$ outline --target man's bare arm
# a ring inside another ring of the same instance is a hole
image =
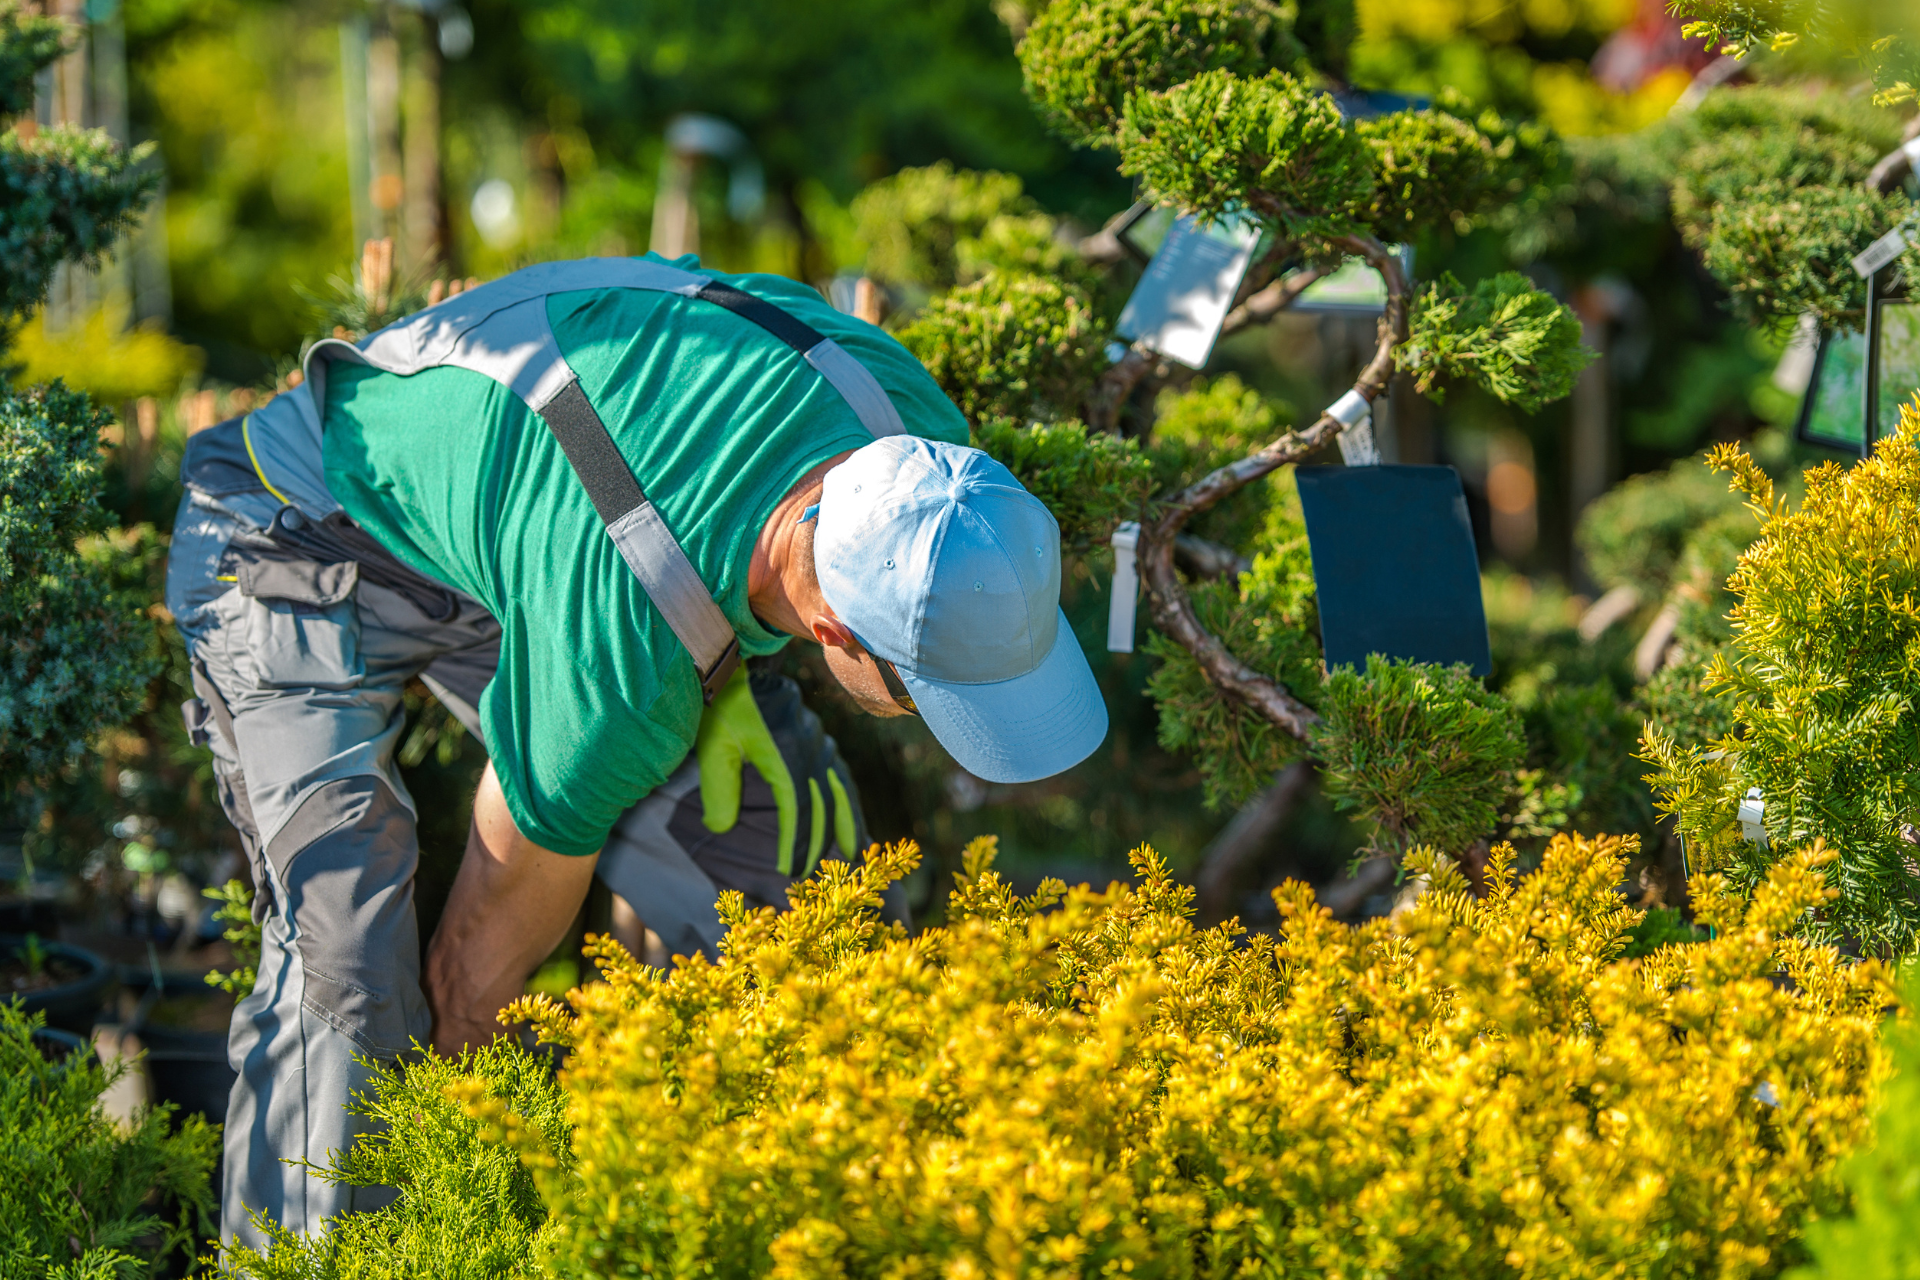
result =
[[[503,1030],[495,1019],[500,1009],[520,995],[530,974],[564,937],[586,895],[598,858],[557,855],[526,840],[514,823],[491,765],[487,766],[478,788],[467,849],[425,963],[425,992],[433,1015],[432,1046],[444,1056],[489,1042]]]

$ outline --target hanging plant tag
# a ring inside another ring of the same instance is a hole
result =
[[[1869,277],[1895,260],[1907,245],[1915,232],[1914,228],[1902,225],[1875,240],[1867,249],[1850,261],[1857,274],[1864,278]]]
[[[1360,467],[1299,467],[1295,476],[1308,532],[1326,664],[1363,668],[1372,653],[1396,659],[1450,664],[1464,662],[1482,676],[1492,669],[1475,542],[1458,473],[1445,466],[1376,465]]]
[[[1107,648],[1111,652],[1131,653],[1134,649],[1135,621],[1138,586],[1136,566],[1136,550],[1139,534],[1139,523],[1128,521],[1118,525],[1112,537],[1115,565],[1110,604]]]
[[[1324,411],[1325,415],[1343,423],[1344,429],[1337,438],[1343,461],[1347,466],[1365,466],[1378,465],[1381,461],[1371,426],[1371,403],[1357,389],[1347,391],[1342,397]]]
[[[1204,368],[1247,269],[1260,236],[1259,228],[1246,220],[1224,217],[1207,227],[1191,216],[1178,217],[1126,303],[1116,329],[1124,337],[1191,368]]]

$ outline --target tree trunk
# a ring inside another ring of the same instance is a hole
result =
[[[401,228],[400,212],[404,194],[402,142],[400,130],[401,67],[399,43],[385,8],[376,8],[369,33],[367,86],[371,141],[372,176],[369,188],[376,238],[398,239]]]
[[[447,242],[441,152],[441,102],[443,61],[434,20],[423,14],[418,23],[419,37],[405,91],[405,139],[404,242],[409,267],[420,274],[442,263]]]

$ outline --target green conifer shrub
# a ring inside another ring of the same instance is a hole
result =
[[[1372,152],[1378,183],[1360,217],[1390,242],[1411,241],[1437,227],[1466,232],[1499,201],[1519,199],[1561,165],[1559,144],[1543,126],[1507,120],[1490,110],[1476,113],[1454,93],[1443,92],[1433,107],[1358,119],[1353,126]]]
[[[864,189],[852,204],[857,237],[867,250],[867,273],[885,281],[918,284],[944,290],[961,282],[962,264],[971,246],[1003,219],[1021,220],[1035,213],[1018,177],[1005,173],[957,172],[943,160],[925,168],[905,169]]]
[[[1146,649],[1159,661],[1147,685],[1159,708],[1158,738],[1165,748],[1191,755],[1199,765],[1207,802],[1217,807],[1238,803],[1268,784],[1280,768],[1303,756],[1309,745],[1218,693],[1190,651],[1157,631],[1147,636]],[[1322,703],[1324,682],[1311,562],[1303,524],[1297,537],[1256,555],[1250,571],[1233,580],[1204,580],[1191,587],[1193,605],[1203,625],[1259,671],[1275,673],[1302,693],[1310,709]],[[1282,508],[1272,524],[1299,516]]]
[[[1674,815],[1697,867],[1723,869],[1738,885],[1755,886],[1787,852],[1820,838],[1838,856],[1832,874],[1839,896],[1813,922],[1823,932],[1848,934],[1870,947],[1897,953],[1911,948],[1920,924],[1920,799],[1911,765],[1920,749],[1914,712],[1920,701],[1920,624],[1911,604],[1920,591],[1920,410],[1918,405],[1904,407],[1900,430],[1877,447],[1873,457],[1847,470],[1831,462],[1807,473],[1804,499],[1796,510],[1779,498],[1771,478],[1737,446],[1718,446],[1709,459],[1745,497],[1760,530],[1727,584],[1734,597],[1731,639],[1710,659],[1704,683],[1730,706],[1731,730],[1711,743],[1684,744],[1658,725],[1650,725],[1643,745],[1661,810]],[[1756,786],[1763,793],[1765,845],[1744,838],[1738,809]]]
[[[1085,0],[1044,6],[1026,32],[1021,48],[1028,93],[1065,135],[1078,143],[1111,142],[1131,94],[1169,89],[1214,69],[1254,78],[1272,67],[1296,67],[1303,53],[1292,34],[1293,8],[1261,0]]]
[[[126,1130],[102,1111],[99,1097],[127,1070],[123,1063],[104,1069],[88,1048],[58,1063],[45,1058],[30,1034],[44,1022],[40,1015],[25,1016],[10,1002],[0,1002],[0,1274],[12,1280],[139,1280],[179,1248],[191,1253],[213,1232],[215,1213],[208,1181],[218,1152],[218,1130],[196,1115],[175,1123],[170,1105],[141,1112]]]
[[[318,1238],[303,1238],[268,1219],[257,1219],[269,1238],[266,1252],[235,1246],[222,1255],[222,1274],[254,1280],[407,1280],[428,1275],[449,1280],[498,1280],[541,1275],[540,1257],[555,1233],[529,1164],[565,1180],[572,1168],[567,1100],[548,1059],[505,1040],[450,1061],[432,1056],[410,1065],[380,1067],[374,1090],[353,1103],[355,1112],[380,1123],[321,1175],[349,1185],[396,1188],[395,1202],[378,1210],[341,1216]]]
[[[1478,282],[1470,292],[1448,273],[1427,288],[1411,311],[1409,342],[1401,368],[1414,376],[1416,389],[1439,400],[1444,398],[1443,379],[1474,382],[1502,401],[1530,413],[1569,394],[1578,375],[1590,358],[1579,344],[1579,321],[1564,307],[1536,289],[1518,272],[1503,272]]]
[[[1913,204],[1903,191],[1874,189],[1866,182],[1880,158],[1900,143],[1898,118],[1860,98],[1797,83],[1721,89],[1709,94],[1695,111],[1675,114],[1644,132],[1588,144],[1584,150],[1606,182],[1631,186],[1635,176],[1668,195],[1675,226],[1728,294],[1735,318],[1756,326],[1782,326],[1810,312],[1830,327],[1858,329],[1864,316],[1865,284],[1851,266],[1852,257],[1906,216]]]
[[[0,334],[43,299],[54,271],[63,261],[94,265],[133,221],[158,182],[156,173],[135,173],[150,148],[124,152],[103,133],[65,127],[24,138],[16,127],[0,133]],[[13,0],[0,2],[0,116],[10,117],[32,108],[34,76],[64,53],[69,29],[63,21],[26,12]]]
[[[1403,854],[1419,844],[1460,856],[1482,835],[1491,831],[1526,748],[1519,715],[1510,702],[1491,691],[1465,666],[1446,667],[1390,661],[1375,654],[1362,674],[1344,666],[1335,669],[1327,680],[1321,709],[1324,719],[1313,744],[1323,766],[1326,789],[1338,808],[1359,810],[1377,830],[1374,852]]]
[[[1370,149],[1347,122],[1331,98],[1302,79],[1277,70],[1253,79],[1214,69],[1158,93],[1137,93],[1129,97],[1119,137],[1122,172],[1138,177],[1149,196],[1210,216],[1236,209],[1256,209],[1270,217],[1287,236],[1332,236],[1356,229],[1350,207],[1367,203],[1379,184]]]
[[[1074,286],[1036,275],[995,272],[932,302],[915,322],[898,335],[972,423],[995,417],[1026,421],[1076,417],[1086,391],[1104,362],[1105,330],[1086,295]]]
[[[1027,477],[1029,490],[1049,508],[1059,523],[1063,548],[1082,551],[1111,531],[1115,524],[1139,511],[1151,494],[1153,483],[1151,463],[1128,441],[1107,433],[1091,433],[1077,419],[1022,427],[1006,417],[995,417],[978,424],[972,434],[974,444],[1019,475]]]
[[[88,400],[57,385],[22,392],[0,387],[0,806],[13,807],[23,785],[45,778],[78,758],[98,732],[136,711],[155,666],[155,638],[136,601],[116,591],[101,556],[82,554],[81,540],[102,533],[108,519],[97,503],[101,482],[99,434],[107,419]],[[23,312],[44,299],[54,269],[62,262],[95,263],[153,190],[156,177],[133,171],[140,155],[121,152],[101,133],[60,128],[25,138],[16,127],[0,136],[0,364],[7,338]],[[0,0],[0,111],[17,112],[33,101],[32,76],[61,54],[68,30],[62,22],[26,14],[10,0]]]

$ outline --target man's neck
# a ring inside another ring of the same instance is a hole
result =
[[[813,575],[797,562],[803,546],[810,555],[812,538],[800,538],[800,521],[807,508],[819,502],[826,473],[851,454],[850,450],[818,464],[801,478],[778,503],[756,538],[749,569],[748,600],[751,611],[763,624],[785,633],[807,636],[800,608],[812,602],[794,598],[813,582]]]

